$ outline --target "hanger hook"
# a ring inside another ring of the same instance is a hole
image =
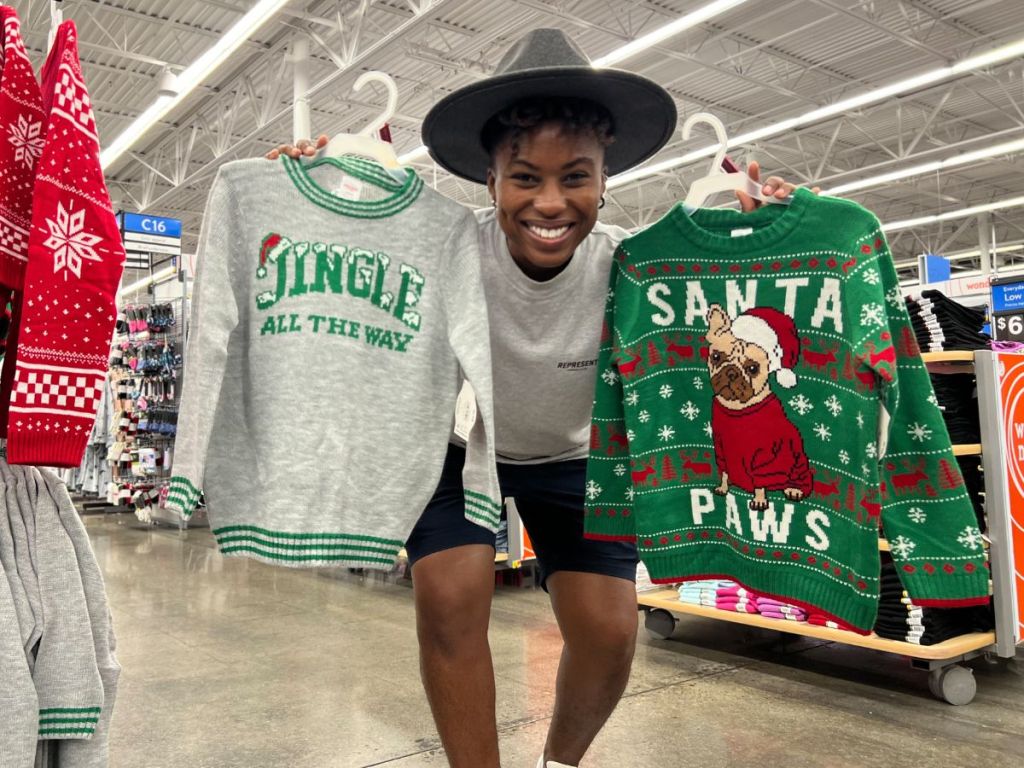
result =
[[[387,101],[385,109],[358,133],[363,136],[370,136],[373,132],[378,130],[391,120],[397,110],[398,96],[398,88],[393,78],[383,72],[377,71],[368,71],[361,75],[354,83],[353,90],[359,92],[368,82],[376,82],[384,86],[387,91]]]
[[[684,141],[689,139],[693,126],[698,123],[706,123],[712,127],[719,142],[719,146],[712,163],[708,175],[712,175],[720,172],[728,147],[728,135],[724,124],[721,119],[711,113],[699,112],[690,116],[684,123],[682,129],[682,136]]]

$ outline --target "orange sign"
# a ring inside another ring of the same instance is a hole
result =
[[[1005,437],[1008,511],[1010,528],[1010,544],[1014,566],[1013,583],[1016,600],[1016,639],[1018,643],[1024,636],[1024,355],[1004,353],[997,353],[999,377],[999,392],[1003,423],[1002,430]]]

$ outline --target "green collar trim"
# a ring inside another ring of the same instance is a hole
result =
[[[406,168],[406,180],[398,183],[387,171],[373,163],[349,156],[338,158],[335,164],[348,174],[392,193],[384,199],[372,201],[356,201],[344,199],[329,192],[310,177],[308,167],[301,161],[282,155],[281,159],[292,182],[305,197],[318,206],[336,213],[355,218],[373,219],[394,216],[410,206],[418,197],[424,186],[422,179],[410,168]]]

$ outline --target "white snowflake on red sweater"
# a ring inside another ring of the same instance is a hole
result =
[[[42,134],[42,122],[29,122],[24,115],[18,115],[17,123],[10,125],[8,140],[15,149],[15,161],[24,163],[28,168],[32,168],[42,153],[46,138]]]
[[[62,203],[58,202],[56,221],[46,218],[45,220],[51,236],[42,244],[46,247],[54,250],[54,270],[55,274],[67,269],[80,280],[83,260],[101,262],[101,258],[93,247],[103,239],[99,236],[85,231],[85,209],[72,212],[65,210]],[[65,271],[64,276],[66,281],[68,275]]]

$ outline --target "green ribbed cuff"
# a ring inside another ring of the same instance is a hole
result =
[[[166,503],[166,507],[178,512],[185,518],[190,517],[199,501],[201,492],[193,483],[183,476],[172,476],[170,484],[169,493]]]
[[[90,739],[94,734],[102,709],[98,707],[90,708],[48,708],[39,710],[39,740],[68,739]]]
[[[465,517],[472,522],[494,531],[498,529],[501,517],[501,505],[485,494],[480,493],[464,488]]]

